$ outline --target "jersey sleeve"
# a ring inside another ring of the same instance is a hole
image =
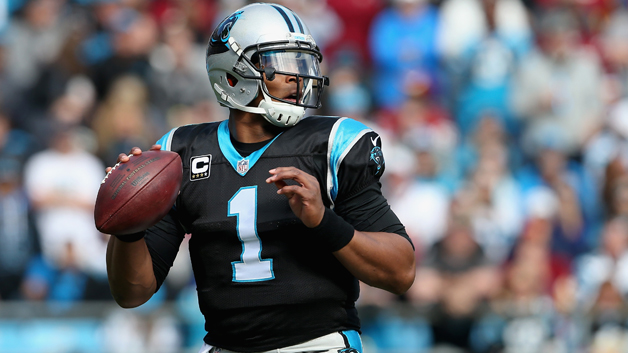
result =
[[[381,138],[377,133],[359,122],[349,119],[338,121],[332,133],[330,152],[330,170],[333,174],[328,185],[329,195],[333,202],[335,212],[360,231],[387,232],[399,234],[412,243],[403,225],[388,204],[381,192],[380,178],[385,171],[385,163],[381,145]]]
[[[326,185],[327,195],[332,204],[342,201],[369,184],[378,181],[384,170],[384,163],[380,138],[375,132],[360,122],[346,118],[341,118],[335,123],[330,132],[328,143],[328,165]]]
[[[384,158],[381,148],[381,143],[379,135],[372,131],[367,132],[348,150],[339,167],[337,172],[338,178],[338,189],[335,202],[340,202],[344,199],[349,198],[368,186],[378,182],[385,169]]]
[[[334,211],[358,231],[382,232],[395,233],[405,238],[414,246],[406,231],[404,226],[390,207],[382,194],[378,183],[374,183],[369,185],[350,197],[337,204]]]

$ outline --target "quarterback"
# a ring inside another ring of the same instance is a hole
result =
[[[284,6],[257,2],[237,10],[221,22],[212,34],[207,47],[206,66],[211,86],[220,104],[230,109],[229,120],[177,127],[167,133],[152,148],[178,152],[183,162],[183,180],[178,198],[170,213],[156,225],[138,234],[112,236],[108,245],[107,264],[112,294],[121,307],[135,307],[144,303],[159,289],[172,265],[185,234],[191,234],[189,247],[201,311],[205,317],[206,334],[201,352],[361,352],[360,323],[355,304],[359,294],[359,281],[398,294],[404,293],[413,283],[415,274],[414,248],[402,225],[381,193],[379,180],[385,169],[380,136],[361,123],[348,118],[313,116],[304,117],[306,108],[319,109],[323,89],[330,81],[320,71],[321,54],[301,17]],[[130,158],[122,153],[118,160],[124,164]],[[134,147],[130,154],[139,155],[141,150]]]

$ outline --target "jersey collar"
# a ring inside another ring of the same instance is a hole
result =
[[[283,132],[279,134],[264,146],[246,157],[242,157],[237,151],[231,142],[230,133],[228,126],[228,120],[224,120],[220,124],[217,131],[218,141],[222,153],[237,173],[243,176],[254,166],[264,152]]]

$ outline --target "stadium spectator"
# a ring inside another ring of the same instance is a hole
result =
[[[605,217],[612,217],[618,214],[625,214],[622,190],[621,186],[628,171],[628,99],[624,98],[609,106],[604,129],[595,134],[583,152],[585,165],[592,173],[600,188],[600,196],[604,203]]]
[[[371,68],[372,61],[368,42],[369,32],[373,19],[381,12],[385,5],[385,1],[381,0],[326,0],[327,4],[337,15],[340,21],[341,30],[335,39],[328,44],[324,53],[326,57],[336,62],[347,52],[351,53],[362,60],[362,64]]]
[[[574,271],[578,281],[578,301],[589,308],[594,306],[602,287],[605,282],[609,282],[622,296],[628,296],[628,219],[624,216],[618,216],[607,221],[600,236],[600,244],[594,251],[584,254],[573,261]]]
[[[158,29],[155,19],[149,15],[130,8],[122,8],[113,13],[108,24],[110,28],[104,33],[106,45],[110,46],[111,54],[89,66],[89,76],[93,80],[99,99],[103,99],[108,94],[114,82],[123,75],[134,75],[145,79],[149,77],[152,69],[149,62],[149,54],[158,41]]]
[[[496,264],[502,263],[505,259],[522,231],[524,222],[522,202],[523,198],[518,181],[514,177],[509,168],[508,148],[502,140],[496,139],[485,139],[478,147],[478,159],[473,169],[467,178],[467,182],[463,187],[471,198],[470,203],[465,211],[471,219],[476,240],[484,249],[488,257]]]
[[[609,207],[611,216],[628,216],[628,177],[625,175],[621,175],[614,179],[608,185],[609,195]]]
[[[598,38],[600,45],[602,57],[608,74],[607,78],[610,82],[611,96],[609,99],[612,104],[616,99],[628,97],[628,10],[624,9],[619,9],[608,16],[610,17],[604,22],[604,26]]]
[[[444,161],[437,159],[432,142],[427,137],[416,141],[424,144],[415,146],[410,150],[411,155],[407,157],[407,161],[403,161],[404,166],[400,168],[394,168],[392,172],[395,184],[389,191],[390,205],[404,224],[409,235],[413,240],[419,252],[430,247],[442,238],[446,231],[448,212],[453,191],[452,183],[445,179],[441,164]]]
[[[576,160],[568,158],[569,145],[566,138],[566,132],[559,127],[547,125],[544,129],[537,130],[530,140],[525,140],[529,149],[529,155],[533,156],[532,161],[521,169],[517,176],[522,188],[524,197],[532,208],[539,207],[547,209],[551,206],[556,208],[543,215],[553,224],[552,249],[561,252],[570,258],[574,257],[592,249],[595,245],[597,232],[601,224],[603,215],[597,190],[598,186],[590,172],[586,169]],[[548,203],[541,205],[543,198],[537,197],[544,194],[552,194],[551,198],[558,204]],[[539,215],[532,214],[537,211],[529,208],[527,212],[533,212],[525,215],[526,220]]]
[[[7,46],[7,64],[10,70],[6,70],[12,84],[13,88],[25,94],[32,89],[37,89],[36,85],[45,69],[54,63],[60,54],[63,46],[71,31],[73,23],[68,16],[71,12],[64,11],[64,2],[53,0],[32,0],[27,2],[20,11],[19,16],[12,17],[8,32],[4,35],[11,40],[6,42]],[[44,110],[47,106],[40,106]]]
[[[24,184],[35,211],[37,229],[40,235],[40,241],[44,260],[52,266],[64,267],[68,262],[75,263],[80,270],[103,279],[105,275],[105,237],[94,228],[93,208],[99,186],[104,174],[104,166],[102,162],[81,147],[79,137],[80,130],[75,127],[59,124],[51,133],[50,147],[33,155],[27,162],[24,172]]]
[[[501,330],[501,344],[505,350],[522,351],[541,351],[552,334],[550,324],[553,308],[551,293],[554,277],[558,278],[563,275],[568,275],[568,269],[569,263],[561,258],[552,256],[550,250],[544,237],[547,236],[547,226],[541,222],[529,227],[528,236],[524,236],[514,250],[513,256],[505,270],[503,291],[495,299],[492,303],[492,308],[496,314],[503,318],[505,322]],[[538,237],[533,236],[537,230],[544,236]]]
[[[480,1],[458,0],[444,1],[441,11],[442,21],[438,36],[438,46],[444,62],[442,71],[446,74],[447,88],[450,93],[445,99],[453,106],[453,115],[463,137],[469,136],[483,116],[490,115],[499,120],[509,134],[517,136],[518,126],[509,99],[511,93],[513,78],[523,57],[527,54],[532,44],[532,37],[524,6],[519,0],[484,0]]]
[[[150,101],[162,115],[168,114],[169,109],[179,106],[193,105],[203,100],[210,100],[212,94],[211,89],[207,84],[206,72],[204,68],[205,54],[204,47],[194,41],[194,31],[184,23],[168,23],[162,30],[163,43],[157,44],[150,54],[150,62],[152,70],[147,78],[149,81]]]
[[[610,281],[605,281],[600,286],[592,306],[588,313],[590,320],[590,327],[587,333],[590,338],[590,351],[595,353],[608,352],[620,352],[624,349],[626,342],[626,321],[628,318],[628,304],[618,288]]]
[[[141,78],[134,75],[124,75],[114,81],[107,95],[96,108],[93,119],[92,125],[98,140],[98,154],[102,160],[112,163],[116,161],[119,151],[129,150],[134,146],[147,144],[155,138],[159,131],[165,131],[168,127],[165,121],[159,124],[160,119],[152,117],[152,110],[149,101],[149,93],[147,85]]]
[[[225,4],[220,1],[195,0],[191,1],[165,0],[151,0],[144,2],[151,16],[155,18],[160,27],[166,27],[170,25],[174,22],[180,23],[184,23],[192,29],[195,37],[195,42],[203,42],[208,34],[210,34],[216,24],[217,14]],[[230,1],[234,3],[237,1]]]
[[[77,260],[78,254],[80,250],[75,249],[72,243],[67,242],[63,248],[57,250],[55,262],[53,263],[39,255],[34,256],[30,260],[20,287],[23,297],[32,301],[45,301],[57,311],[62,312],[69,309],[87,299],[86,296],[89,276],[80,269]]]
[[[358,60],[352,57],[347,56],[339,61],[335,67],[331,69],[330,76],[330,80],[334,80],[334,85],[330,87],[327,93],[326,109],[335,115],[349,117],[360,121],[366,124],[372,123],[374,119],[371,115],[372,102],[371,99],[371,94],[366,84],[366,80],[362,76],[362,69]]]
[[[405,96],[395,111],[379,111],[376,115],[377,122],[393,132],[403,142],[413,148],[420,148],[420,146],[428,144],[432,146],[438,160],[443,162],[442,171],[447,174],[452,171],[453,154],[460,139],[457,126],[453,122],[449,111],[441,103],[436,95],[435,83],[428,75],[418,72],[410,72],[404,78],[404,84],[402,88]]]
[[[578,24],[572,13],[567,10],[554,9],[542,13],[538,21],[537,29],[538,50],[534,50],[522,60],[522,64],[516,78],[512,96],[515,111],[522,120],[524,138],[537,133],[548,125],[554,125],[564,133],[565,153],[569,156],[579,157],[581,153],[581,149],[602,124],[602,98],[600,89],[603,77],[603,70],[597,53],[581,43]]]
[[[484,251],[474,239],[473,229],[470,220],[463,215],[452,214],[448,227],[446,235],[430,248],[417,270],[416,281],[408,293],[408,297],[417,305],[431,307],[428,317],[432,327],[434,343],[437,346],[452,346],[464,349],[470,349],[470,333],[483,304],[499,292],[499,268],[490,262]]]
[[[0,110],[0,156],[15,160],[20,163],[20,168],[22,167],[24,162],[35,152],[44,147],[39,143],[30,132],[20,129],[14,127],[12,120],[6,112]]]
[[[381,11],[373,21],[369,34],[369,47],[373,60],[372,85],[376,106],[385,110],[397,111],[397,107],[405,100],[405,92],[406,78],[411,72],[416,71],[429,76],[433,82],[438,82],[438,58],[436,48],[436,34],[439,20],[437,8],[424,0],[395,0],[389,7]]]
[[[20,290],[26,269],[31,259],[40,251],[30,203],[23,188],[21,174],[21,163],[14,159],[3,157],[0,161],[0,243],[3,243],[0,247],[0,300],[8,300],[23,299]]]
[[[608,105],[607,111],[603,127],[600,131],[596,132],[583,149],[583,165],[589,170],[600,190],[600,196],[604,203],[604,212],[606,216],[612,216],[613,210],[612,206],[613,193],[612,188],[618,178],[625,174],[628,169],[628,99],[622,99],[614,103]]]

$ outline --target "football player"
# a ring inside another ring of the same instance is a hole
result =
[[[379,180],[385,168],[379,135],[361,123],[347,118],[314,116],[304,118],[306,108],[319,108],[323,89],[329,81],[320,71],[321,54],[305,24],[294,12],[283,6],[266,3],[257,3],[243,7],[229,16],[215,29],[207,46],[206,66],[210,83],[220,103],[231,110],[226,121],[182,126],[171,130],[151,148],[178,152],[183,160],[184,175],[179,196],[171,212],[156,225],[138,234],[111,237],[107,253],[108,274],[113,296],[121,307],[135,307],[144,303],[159,289],[172,265],[185,234],[192,234],[189,246],[201,311],[206,319],[203,352],[361,352],[360,323],[355,305],[359,292],[359,281],[398,294],[404,293],[414,281],[415,269],[414,248],[402,225],[381,194]],[[121,153],[119,162],[127,162],[130,157]],[[135,147],[130,153],[138,156],[142,151]]]

